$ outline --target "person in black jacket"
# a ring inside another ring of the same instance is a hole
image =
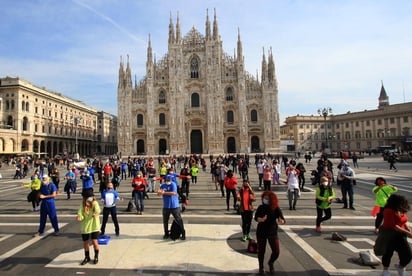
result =
[[[272,251],[271,255],[268,262],[269,268],[270,273],[274,273],[274,263],[279,256],[280,251],[279,247],[278,230],[278,224],[282,225],[285,224],[285,220],[282,211],[279,207],[279,201],[277,196],[274,192],[270,191],[264,191],[261,196],[262,200],[262,205],[260,205],[256,211],[254,219],[258,222],[256,233],[258,247],[258,251],[259,273],[264,275],[264,264],[263,266],[265,252],[266,248],[266,242],[267,240]]]

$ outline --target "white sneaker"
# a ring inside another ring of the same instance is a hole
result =
[[[405,268],[398,268],[397,271],[399,276],[405,276],[406,274]]]
[[[389,270],[383,270],[382,276],[390,276],[390,274]]]

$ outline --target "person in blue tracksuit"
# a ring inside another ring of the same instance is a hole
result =
[[[90,175],[89,171],[85,170],[84,169],[81,173],[80,179],[82,180],[82,188],[83,188],[82,192],[82,196],[85,197],[89,197],[91,193],[92,195],[93,193],[93,181],[91,176]]]
[[[111,183],[107,183],[107,187],[101,194],[101,199],[103,203],[104,208],[103,209],[103,219],[100,232],[100,236],[105,234],[106,224],[108,220],[109,214],[111,215],[113,223],[114,223],[116,236],[119,236],[119,225],[117,217],[116,201],[119,201],[120,199],[118,192],[114,189],[114,185]]]
[[[41,201],[40,210],[40,223],[39,227],[38,232],[33,235],[36,236],[40,236],[44,234],[45,227],[48,215],[54,229],[54,235],[59,235],[59,229],[56,209],[55,204],[55,197],[57,193],[57,188],[55,184],[50,181],[48,175],[43,174],[42,179],[42,184],[40,190],[40,197]]]

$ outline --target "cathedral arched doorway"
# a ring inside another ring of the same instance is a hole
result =
[[[200,154],[203,153],[203,145],[202,132],[199,130],[192,130],[190,136],[190,141],[191,149],[190,153],[196,154]]]
[[[230,153],[236,153],[236,142],[234,137],[228,137],[227,142],[227,152]]]
[[[159,154],[162,155],[166,154],[167,148],[167,144],[166,139],[160,139],[159,142]]]
[[[145,154],[145,147],[144,140],[140,139],[139,139],[136,144],[136,149],[137,149],[136,151],[138,155],[142,155]]]
[[[256,136],[252,136],[251,139],[251,151],[254,152],[261,152],[260,146],[260,142],[258,137]]]

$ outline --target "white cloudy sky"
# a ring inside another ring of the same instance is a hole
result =
[[[412,1],[406,0],[294,0],[214,0],[208,1],[170,0],[18,0],[2,0],[0,12],[0,77],[10,76],[23,78],[38,86],[70,96],[98,109],[117,114],[116,93],[120,56],[129,54],[133,74],[140,80],[145,75],[146,51],[149,32],[151,36],[153,50],[158,60],[167,52],[168,28],[171,11],[174,23],[179,12],[183,36],[194,26],[204,35],[207,8],[212,21],[214,8],[216,8],[219,29],[225,52],[232,56],[236,47],[238,27],[241,35],[247,71],[255,75],[261,69],[262,47],[273,49],[279,88],[279,109],[282,121],[288,116],[316,114],[318,107],[331,107],[336,114],[376,108],[382,80],[392,104],[412,101]]]

